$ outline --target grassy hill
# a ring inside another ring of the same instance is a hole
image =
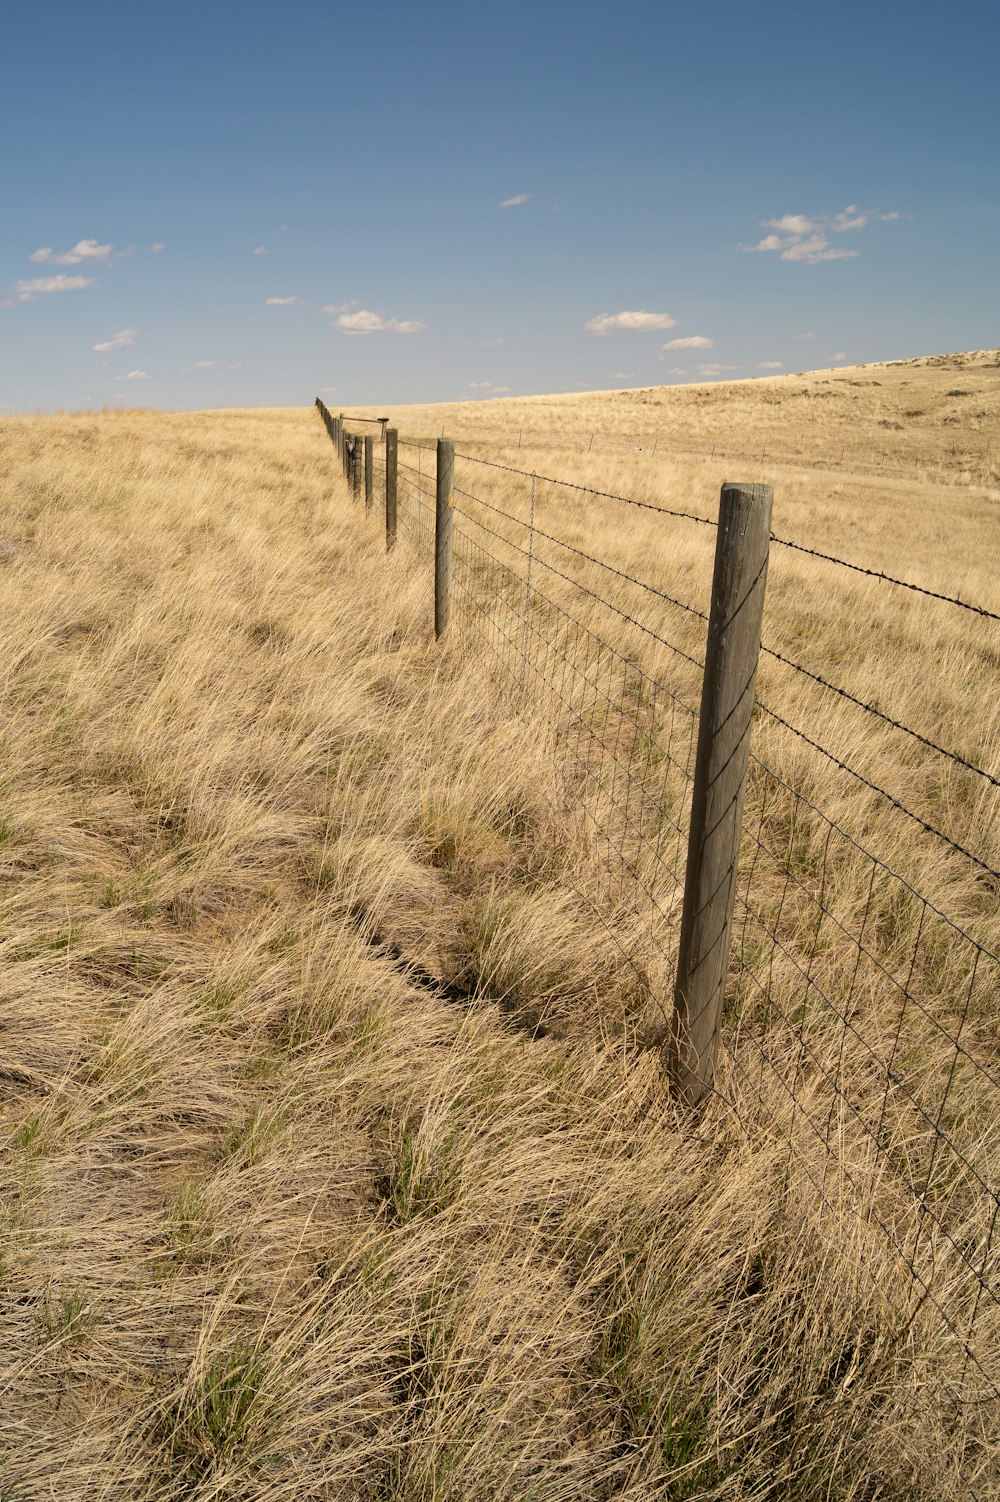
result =
[[[898,1163],[857,1155],[869,1224],[809,1193],[766,1109],[734,1076],[697,1123],[675,1111],[654,1042],[669,1004],[669,976],[637,930],[583,816],[591,767],[570,762],[550,700],[513,693],[463,625],[435,645],[426,558],[402,541],[387,558],[379,524],[352,503],[313,410],[31,417],[0,423],[0,735],[0,1038],[0,1498],[14,1499],[420,1499],[933,1499],[996,1496],[996,1402],[871,1222],[897,1205]],[[476,458],[574,481],[605,497],[536,484],[537,525],[701,608],[708,598],[712,534],[615,508],[611,492],[711,517],[722,478],[772,481],[775,533],[996,610],[1000,371],[996,351],[742,383],[389,410],[403,435],[423,443],[445,429],[469,456],[459,481],[521,522],[531,483]],[[979,767],[998,772],[997,625],[796,553],[774,554],[764,637]],[[989,865],[1000,850],[996,789],[765,661],[760,694]],[[759,749],[994,954],[1000,938],[995,886],[770,723],[759,725]],[[665,610],[620,581],[599,590],[638,624],[579,594],[595,576],[585,562],[555,592],[644,672],[696,697],[698,672],[641,631]],[[972,1308],[961,1248],[982,1245],[981,1281],[995,1280],[998,1249],[969,1197],[961,1246],[932,1238],[935,1295],[963,1329]],[[948,1129],[975,1170],[995,1180],[996,1096],[964,1072],[948,1095]],[[960,1016],[967,1058],[984,1064],[996,1053],[996,996],[977,980]],[[939,1027],[960,1013],[955,952],[944,945],[919,961]],[[883,943],[907,950],[919,913],[881,914]],[[704,624],[670,617],[671,642],[696,652]],[[871,985],[872,1024],[891,1040],[898,1016]],[[996,1303],[980,1293],[975,1312],[984,1349],[997,1329]],[[429,454],[402,448],[414,493],[426,488]],[[518,531],[503,520],[493,548],[510,563]],[[832,944],[821,959],[834,989],[846,964]]]

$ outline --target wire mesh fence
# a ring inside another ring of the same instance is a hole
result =
[[[766,607],[762,671],[748,775],[716,1093],[752,1131],[776,1134],[786,1149],[784,1194],[801,1210],[851,1225],[872,1296],[885,1300],[889,1342],[898,1355],[920,1348],[930,1382],[995,1442],[1000,1394],[1000,1198],[996,1144],[1000,1113],[997,831],[1000,827],[997,770],[914,726],[771,642]],[[551,724],[572,802],[589,827],[593,870],[587,898],[668,1020],[685,878],[714,523],[690,511],[638,502],[459,453],[455,464],[452,628],[511,697]],[[397,506],[400,539],[432,567],[435,547],[435,460],[425,445],[399,442]],[[985,655],[997,654],[996,612],[774,537],[773,546],[867,577],[863,587],[913,592],[914,610],[960,611],[970,630],[989,632]],[[654,536],[672,564],[649,578],[638,566]],[[891,739],[895,787],[874,759]],[[385,469],[376,458],[376,495],[384,493]]]

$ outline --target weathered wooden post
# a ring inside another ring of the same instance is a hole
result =
[[[363,481],[363,441],[361,435],[355,433],[352,437],[352,466],[351,477],[353,494],[355,499],[360,500]]]
[[[337,419],[338,453],[346,476],[346,451],[344,427],[344,414],[340,413]]]
[[[450,613],[453,532],[454,444],[452,440],[442,438],[437,441],[436,522],[435,535],[435,637],[440,638],[447,629]]]
[[[385,435],[385,505],[386,551],[390,552],[396,543],[397,521],[397,453],[398,434],[395,428],[387,428]]]
[[[371,510],[373,498],[373,484],[374,440],[372,435],[366,435],[364,439],[364,470],[365,504],[366,514]]]
[[[666,1064],[680,1098],[690,1106],[697,1106],[713,1086],[730,946],[730,926],[735,895],[740,836],[768,558],[772,500],[772,487],[760,484],[722,485],[695,772],[672,1029],[666,1047]]]

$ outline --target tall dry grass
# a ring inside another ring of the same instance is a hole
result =
[[[995,1494],[995,1414],[983,1400],[956,1414],[942,1395],[962,1364],[903,1268],[863,1223],[809,1193],[751,1091],[692,1126],[675,1115],[652,1049],[666,976],[642,985],[621,947],[630,918],[610,893],[579,792],[588,773],[543,697],[520,698],[484,669],[490,648],[432,644],[426,566],[404,544],[390,557],[349,501],[312,412],[32,418],[0,426],[3,601],[2,937],[0,1122],[3,1150],[0,1496],[15,1498],[935,1498]],[[970,662],[961,634],[916,601],[898,621],[893,708],[995,766],[996,722],[980,715],[995,640]],[[881,595],[860,581],[841,599],[804,560],[773,574],[768,621],[866,685]],[[580,502],[552,511],[553,529],[704,600],[705,542],[634,527]],[[897,571],[986,598],[988,565],[965,539],[948,558],[927,539],[925,496],[898,493]],[[716,480],[708,464],[574,458],[576,479],[709,511]],[[996,914],[978,887],[888,816],[870,831],[987,940]],[[840,516],[856,519],[859,554],[889,527],[805,479],[778,498],[775,525],[823,545]],[[873,745],[845,717],[844,743],[943,819],[950,807],[919,756]],[[951,486],[948,532],[981,536],[990,496]],[[655,672],[676,674],[678,658],[623,627],[615,642]],[[857,1166],[877,1209],[896,1193],[876,1162]],[[959,828],[987,854],[996,825],[976,824],[964,792]],[[776,707],[819,713],[775,679]],[[942,1298],[966,1298],[945,1256]],[[856,796],[837,787],[836,812],[856,816]],[[783,770],[822,777],[786,748]],[[962,1099],[979,1133],[988,1104]]]

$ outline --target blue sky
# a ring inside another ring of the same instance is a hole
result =
[[[989,346],[1000,342],[1000,118],[997,107],[1000,8],[994,3],[732,4],[510,2],[502,8],[451,3],[357,5],[174,0],[165,6],[53,3],[5,17],[0,306],[0,411],[123,403],[180,408],[306,404],[321,391],[332,407],[678,382]]]

